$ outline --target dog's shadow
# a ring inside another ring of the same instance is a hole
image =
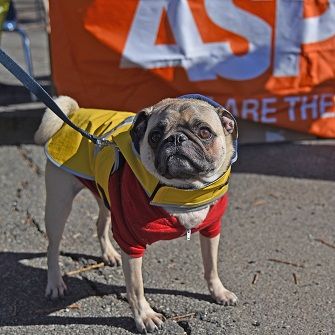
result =
[[[71,324],[94,325],[105,325],[123,328],[132,333],[136,333],[133,319],[129,317],[116,317],[110,316],[102,317],[62,316],[48,315],[54,312],[64,309],[87,297],[100,295],[93,288],[99,285],[99,291],[105,295],[109,294],[119,296],[126,292],[125,286],[103,284],[92,281],[85,277],[85,280],[75,277],[67,277],[66,282],[71,289],[71,293],[61,300],[51,301],[44,297],[44,290],[47,276],[45,268],[43,269],[24,264],[26,260],[31,260],[42,257],[46,257],[45,253],[30,253],[0,252],[0,326],[47,325],[67,325]],[[146,293],[157,294],[167,294],[176,295],[194,298],[200,300],[210,301],[209,296],[190,292],[167,289],[145,288]],[[93,259],[96,257],[80,254],[66,254],[75,257],[80,257],[89,259]],[[113,312],[106,312],[107,315]]]

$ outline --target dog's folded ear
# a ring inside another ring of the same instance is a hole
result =
[[[237,124],[235,119],[231,113],[224,108],[222,107],[218,107],[216,110],[218,115],[221,121],[221,123],[224,129],[227,134],[231,134],[233,137],[233,139],[237,139],[238,135],[238,133]]]
[[[133,123],[132,127],[130,131],[130,135],[134,144],[138,144],[140,141],[144,136],[147,126],[149,118],[153,108],[149,107],[144,109],[137,114]]]

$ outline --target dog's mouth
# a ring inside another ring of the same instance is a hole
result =
[[[204,156],[201,152],[197,152],[194,148],[185,148],[177,147],[167,146],[162,148],[156,156],[155,166],[159,174],[168,179],[197,179],[200,175],[204,175],[210,171],[210,165],[207,161]]]
[[[165,165],[162,170],[162,164],[160,165],[161,169],[159,171],[163,176],[169,179],[177,178],[180,179],[188,179],[193,177],[198,174],[198,169],[194,166],[192,161],[186,157],[182,155],[178,154],[175,155],[172,155],[168,157],[166,161],[166,165]]]

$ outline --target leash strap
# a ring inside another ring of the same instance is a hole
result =
[[[72,122],[63,112],[60,108],[54,101],[50,95],[45,91],[43,87],[26,72],[11,58],[0,48],[0,63],[12,74],[31,92],[51,110],[60,118],[71,127],[77,131],[83,136],[90,140],[97,145],[101,147],[107,146],[113,143],[104,138],[100,138],[89,133],[79,127]]]

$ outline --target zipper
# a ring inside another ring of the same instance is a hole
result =
[[[189,241],[191,237],[191,229],[187,229],[186,232],[186,240]]]

